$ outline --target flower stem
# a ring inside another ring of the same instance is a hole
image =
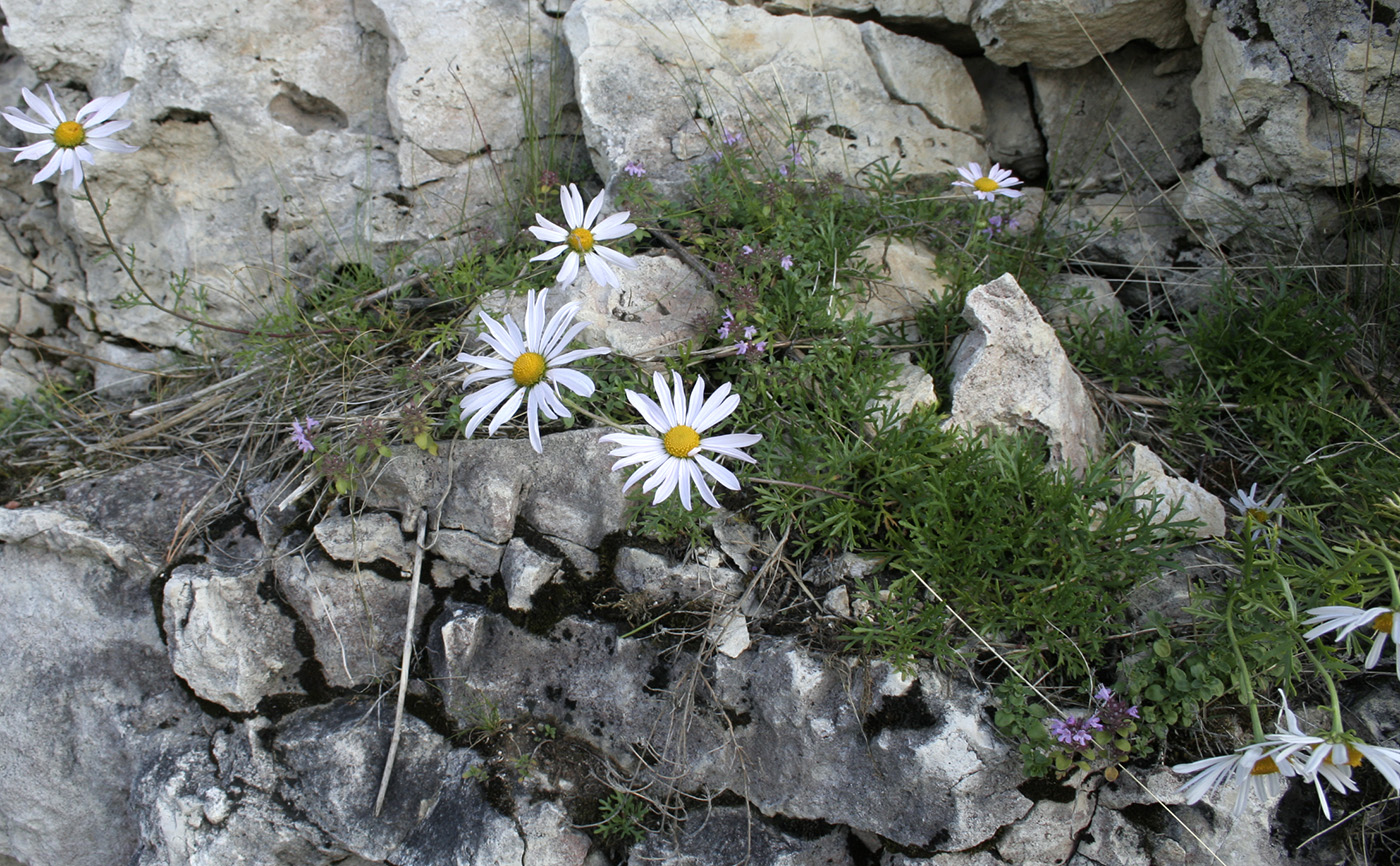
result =
[[[1344,734],[1344,728],[1341,713],[1339,696],[1332,675],[1321,663],[1306,641],[1303,644],[1304,651],[1314,668],[1324,681],[1330,697],[1333,722],[1332,734],[1337,735]]]
[[[1263,728],[1259,715],[1258,706],[1249,670],[1234,629],[1233,618],[1235,591],[1232,590],[1229,600],[1227,601],[1224,618],[1228,637],[1236,659],[1238,670],[1240,696],[1250,712],[1251,721],[1256,742],[1262,742],[1264,738]]]
[[[639,429],[641,425],[625,425],[610,418],[592,412],[586,409],[581,405],[558,392],[559,399],[570,409],[598,423],[623,432],[632,433]]]

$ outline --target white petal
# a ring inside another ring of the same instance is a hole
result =
[[[518,387],[504,403],[492,418],[488,428],[488,436],[494,436],[501,426],[516,413],[528,389],[523,387]]]
[[[97,138],[89,137],[85,144],[101,151],[119,153],[134,153],[141,148],[113,139]]]
[[[603,241],[626,237],[636,231],[636,225],[625,222],[631,213],[624,211],[610,215],[599,223],[592,231],[595,241]]]
[[[579,396],[585,398],[591,396],[595,390],[595,386],[592,380],[586,375],[578,371],[566,369],[549,369],[546,374],[546,379],[567,388]]]
[[[602,258],[605,262],[622,268],[628,270],[633,270],[637,269],[638,265],[632,258],[606,247],[600,246],[595,246],[592,252]]]
[[[581,225],[584,213],[581,196],[575,184],[571,183],[568,187],[561,187],[560,193],[561,205],[567,224],[570,228],[576,228]]]
[[[532,387],[529,391],[527,406],[527,418],[530,443],[536,452],[542,454],[542,444],[540,438],[538,417],[542,395],[548,388]]]
[[[52,132],[63,120],[62,111],[53,95],[51,88],[47,91],[54,104],[52,108],[27,89],[22,89],[22,96],[31,109],[35,111],[48,125],[47,131]]]
[[[473,413],[464,428],[464,436],[469,439],[476,429],[488,414],[508,396],[517,387],[513,381],[507,380],[483,388],[464,398],[461,403],[461,414]]]
[[[82,124],[86,126],[100,124],[124,106],[129,99],[131,92],[127,91],[111,97],[101,97],[94,99],[78,111],[74,119],[81,122],[90,111],[92,115]]]
[[[557,284],[567,285],[571,284],[576,280],[579,270],[579,256],[576,252],[571,250],[565,260],[556,279]]]
[[[14,160],[15,162],[32,159],[38,159],[55,149],[52,139],[44,139],[19,150]]]
[[[12,107],[4,110],[3,117],[13,126],[25,132],[41,135],[51,136],[54,131],[53,127],[44,125],[21,113],[16,109]]]
[[[610,347],[599,347],[593,348],[573,350],[564,353],[550,359],[553,366],[563,366],[585,357],[590,357],[599,355],[608,354],[612,351]]]
[[[726,468],[701,454],[697,454],[693,459],[700,468],[722,485],[731,490],[740,490],[740,485],[736,475]]]
[[[662,435],[668,432],[675,424],[667,417],[665,409],[644,394],[627,390],[626,392],[630,403],[638,411],[649,426]]]
[[[584,256],[585,264],[590,275],[598,284],[615,288],[620,288],[620,282],[605,260],[598,254],[596,248]]]
[[[600,192],[593,200],[590,204],[583,218],[582,228],[591,229],[593,224],[602,208],[604,201],[604,195]]]
[[[36,174],[32,182],[36,184],[46,180],[59,170],[63,161],[64,149],[56,149],[55,153],[41,171]]]
[[[734,412],[741,400],[738,394],[730,394],[720,401],[715,401],[713,397],[700,414],[694,429],[698,432],[702,432],[714,426]]]
[[[714,508],[719,508],[720,506],[711,489],[702,476],[699,468],[694,460],[686,460],[685,464],[690,475],[690,479],[696,486],[705,502]]]
[[[566,245],[561,245],[552,248],[538,255],[531,258],[530,261],[546,261],[554,259],[569,249]]]

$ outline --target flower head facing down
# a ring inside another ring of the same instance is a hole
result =
[[[990,202],[999,194],[1012,198],[1023,196],[1021,191],[1009,188],[1023,183],[1013,176],[1010,170],[1001,168],[999,163],[993,165],[986,174],[983,174],[979,163],[973,162],[964,167],[958,167],[957,171],[965,181],[954,181],[954,186],[972,189],[976,198]]]
[[[34,176],[33,183],[45,181],[55,174],[73,173],[72,189],[80,189],[84,176],[82,163],[93,164],[93,155],[88,148],[117,153],[135,152],[138,148],[108,137],[132,124],[130,120],[110,121],[110,117],[126,104],[130,96],[130,90],[112,97],[99,97],[87,102],[70,121],[51,90],[46,84],[50,105],[46,104],[27,89],[22,89],[22,96],[38,119],[13,107],[6,107],[0,114],[13,126],[27,133],[46,136],[45,140],[20,148],[4,148],[17,152],[14,162],[39,158],[54,153],[46,165]]]
[[[315,451],[315,446],[308,435],[321,426],[320,422],[308,415],[303,423],[294,418],[291,423],[293,440],[303,455]]]
[[[704,381],[698,379],[688,401],[680,374],[673,373],[673,388],[669,390],[661,373],[654,373],[653,382],[658,401],[630,390],[626,392],[629,401],[659,437],[625,433],[606,434],[599,439],[619,445],[610,455],[621,458],[613,465],[613,471],[632,465],[642,464],[627,480],[623,489],[648,476],[642,487],[643,492],[656,491],[652,504],[659,504],[678,489],[681,503],[686,510],[691,510],[691,485],[695,486],[706,503],[717,508],[719,504],[703,475],[708,476],[730,490],[739,490],[738,478],[728,469],[706,456],[705,451],[750,463],[756,462],[741,450],[760,441],[761,435],[744,433],[705,437],[700,435],[732,414],[740,402],[739,395],[730,394],[730,384],[724,383],[706,399]]]
[[[1251,534],[1252,539],[1257,540],[1271,526],[1281,526],[1282,519],[1278,512],[1284,502],[1283,494],[1276,495],[1267,504],[1257,498],[1257,482],[1251,486],[1248,493],[1238,489],[1235,496],[1230,498],[1229,502],[1244,518],[1247,526],[1252,525],[1254,528]]]
[[[1374,634],[1375,639],[1365,661],[1365,669],[1371,669],[1378,663],[1388,636],[1400,648],[1400,620],[1395,615],[1395,611],[1387,607],[1364,609],[1348,606],[1325,606],[1307,610],[1310,618],[1302,624],[1315,626],[1303,635],[1305,640],[1311,640],[1332,631],[1337,631],[1336,641],[1342,642],[1351,632],[1368,627]],[[1397,676],[1400,677],[1400,652],[1397,652],[1396,668]]]
[[[479,338],[497,352],[498,357],[458,354],[457,361],[485,368],[467,375],[464,387],[479,381],[498,380],[463,398],[460,414],[468,419],[463,432],[469,438],[490,412],[500,406],[488,428],[488,436],[493,436],[504,422],[513,416],[522,402],[526,402],[529,437],[533,449],[542,454],[538,415],[543,414],[550,419],[568,417],[571,413],[559,398],[558,387],[562,385],[582,397],[591,396],[595,389],[593,382],[583,373],[565,368],[568,364],[585,357],[608,353],[607,347],[566,351],[569,344],[587,326],[586,322],[571,323],[579,303],[564,304],[546,324],[545,310],[548,288],[536,294],[533,290],[528,294],[524,334],[508,313],[500,324],[483,312],[479,315],[487,329]]]
[[[567,252],[567,257],[557,276],[557,283],[568,285],[578,277],[580,257],[594,281],[602,285],[620,289],[618,277],[609,265],[631,270],[637,267],[632,258],[600,245],[602,241],[614,240],[631,234],[638,227],[626,221],[631,213],[623,211],[611,215],[594,225],[602,208],[604,199],[602,193],[593,199],[586,211],[576,185],[572,183],[560,189],[560,199],[567,226],[562,227],[536,213],[537,225],[528,229],[537,239],[558,245],[535,257],[530,261],[547,261]]]

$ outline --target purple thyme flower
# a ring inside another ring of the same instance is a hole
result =
[[[787,177],[789,173],[788,167],[785,163],[781,163],[778,168],[779,174],[783,177]]]
[[[789,144],[787,148],[793,159],[794,165],[800,165],[803,161],[799,146],[796,142]]]
[[[751,345],[755,353],[761,353],[766,350],[767,341],[759,341]]]
[[[641,162],[637,161],[630,161],[624,168],[624,172],[633,177],[641,177],[646,175],[647,171]]]
[[[749,343],[741,340],[735,343],[736,350],[736,354],[741,355],[745,355],[748,351],[750,347]]]
[[[732,131],[725,129],[722,138],[722,142],[727,146],[731,147],[735,146],[741,142],[744,134],[740,131]]]
[[[751,341],[758,331],[755,326],[750,325],[744,328],[744,338]]]
[[[779,263],[783,270],[789,270],[794,266],[793,257],[789,254],[784,254],[781,258]]]
[[[1049,731],[1063,744],[1081,748],[1093,744],[1093,732],[1104,729],[1097,716],[1091,715],[1081,720],[1077,716],[1071,715],[1063,719],[1055,719],[1048,722]]]
[[[307,436],[321,425],[320,422],[308,415],[305,420],[304,424],[295,419],[291,423],[294,442],[303,454],[315,451],[315,446]]]
[[[747,256],[753,253],[753,247],[746,244],[741,247],[741,253],[746,256]]]
[[[1101,685],[1094,695],[1094,699],[1104,703],[1113,697],[1113,692],[1105,685]]]

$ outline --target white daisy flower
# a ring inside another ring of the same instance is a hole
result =
[[[574,183],[560,189],[560,198],[568,228],[561,227],[537,213],[536,218],[539,225],[528,228],[538,240],[558,244],[530,261],[552,260],[567,250],[568,255],[557,277],[557,283],[568,285],[578,276],[580,256],[594,280],[601,285],[620,288],[618,277],[609,264],[632,271],[638,265],[629,257],[598,244],[603,241],[625,237],[636,230],[636,226],[626,221],[631,212],[623,211],[609,216],[594,226],[603,203],[603,194],[599,194],[584,212],[581,195]]]
[[[1379,661],[1388,636],[1400,648],[1400,620],[1391,608],[1383,607],[1364,609],[1348,606],[1325,606],[1310,609],[1306,612],[1312,617],[1302,624],[1316,626],[1304,634],[1304,640],[1311,640],[1335,629],[1338,633],[1336,639],[1340,643],[1354,630],[1367,626],[1375,633],[1375,640],[1365,660],[1365,669],[1372,669]],[[1400,652],[1397,652],[1396,668],[1397,676],[1400,677]]]
[[[963,187],[972,189],[976,198],[987,201],[992,201],[998,193],[1011,198],[1021,197],[1023,192],[1009,187],[1018,186],[1023,182],[1013,176],[1011,171],[1000,167],[999,163],[993,165],[984,176],[979,163],[971,162],[965,167],[958,167],[957,171],[966,180],[953,182],[953,186]]]
[[[1331,819],[1330,806],[1321,782],[1325,780],[1339,793],[1345,794],[1359,789],[1351,779],[1350,766],[1337,766],[1320,758],[1316,763],[1311,760],[1319,747],[1328,748],[1324,737],[1306,734],[1301,728],[1296,716],[1289,707],[1285,696],[1280,692],[1282,706],[1277,733],[1266,736],[1265,741],[1277,745],[1266,753],[1277,762],[1286,761],[1308,782],[1314,785],[1322,809],[1327,819]]]
[[[1250,491],[1236,490],[1236,496],[1230,498],[1229,503],[1250,523],[1256,526],[1251,535],[1252,539],[1257,540],[1271,526],[1281,526],[1282,518],[1277,512],[1284,502],[1284,496],[1279,494],[1266,504],[1257,498],[1257,483],[1251,485]]]
[[[538,416],[542,414],[551,419],[568,417],[571,413],[559,398],[557,388],[562,385],[582,397],[591,396],[595,389],[594,382],[581,372],[565,369],[566,365],[582,358],[611,352],[607,347],[564,351],[575,337],[587,326],[587,322],[570,323],[579,306],[577,302],[564,304],[545,325],[545,307],[548,288],[537,294],[533,290],[528,293],[524,336],[508,313],[502,325],[483,312],[479,314],[489,333],[480,333],[479,338],[497,352],[499,357],[459,354],[456,360],[484,368],[465,377],[464,388],[478,381],[501,379],[463,398],[461,405],[462,417],[470,416],[463,431],[468,439],[492,410],[500,406],[488,427],[488,436],[493,436],[504,422],[513,416],[526,396],[529,437],[533,449],[542,454]]]
[[[1303,769],[1307,773],[1322,773],[1329,766],[1350,781],[1351,769],[1359,766],[1364,762],[1370,762],[1393,788],[1400,792],[1400,749],[1371,745],[1361,741],[1348,733],[1334,738],[1335,742],[1327,742],[1313,750]]]
[[[33,184],[45,181],[57,173],[73,173],[72,189],[80,189],[84,175],[82,163],[94,164],[93,153],[87,148],[118,153],[132,153],[140,148],[107,137],[130,126],[131,120],[108,121],[110,117],[128,102],[130,90],[112,97],[95,98],[79,109],[72,121],[68,119],[49,86],[45,85],[51,105],[47,105],[26,88],[22,88],[22,96],[31,109],[38,115],[37,119],[11,106],[0,112],[11,125],[27,133],[46,136],[45,140],[20,148],[4,148],[18,153],[13,161],[36,160],[53,152],[53,156],[33,178]]]
[[[694,483],[706,503],[718,509],[719,505],[701,471],[730,490],[739,490],[738,478],[729,470],[704,455],[705,451],[751,463],[757,462],[740,450],[761,441],[761,435],[745,433],[700,438],[702,433],[732,414],[740,402],[739,396],[730,394],[730,384],[724,383],[706,400],[704,380],[697,380],[688,404],[679,372],[674,374],[674,390],[669,393],[661,373],[654,373],[653,381],[659,402],[627,389],[628,400],[660,437],[623,433],[608,434],[599,438],[620,445],[610,454],[621,458],[613,466],[614,471],[626,466],[643,464],[625,483],[624,490],[647,475],[652,477],[643,484],[644,493],[656,489],[653,505],[660,504],[678,487],[681,504],[687,510],[691,509],[690,487]]]
[[[1198,802],[1225,781],[1232,781],[1236,789],[1232,813],[1237,817],[1243,813],[1252,790],[1265,800],[1277,796],[1282,788],[1281,778],[1299,775],[1297,767],[1286,759],[1278,762],[1266,752],[1267,743],[1255,743],[1231,754],[1173,766],[1172,771],[1183,774],[1195,774],[1178,790],[1185,793],[1188,805]]]

